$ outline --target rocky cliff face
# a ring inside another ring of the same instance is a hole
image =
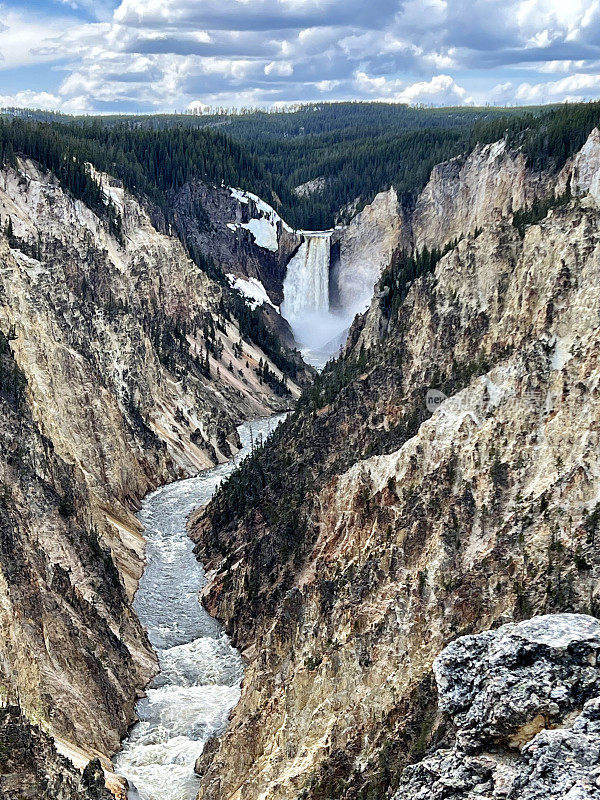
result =
[[[600,129],[594,129],[582,149],[565,166],[558,178],[556,189],[557,193],[562,193],[569,185],[572,194],[576,196],[584,196],[589,193],[596,202],[600,202],[600,172],[598,168],[600,161]]]
[[[143,567],[144,543],[134,513],[142,496],[158,484],[192,474],[230,456],[237,446],[236,424],[287,407],[299,391],[255,344],[241,338],[239,327],[223,303],[221,288],[188,257],[178,238],[159,233],[141,204],[107,176],[95,175],[119,213],[122,231],[113,231],[84,204],[71,198],[50,174],[41,173],[33,163],[21,161],[17,169],[5,168],[0,175],[0,348],[2,357],[0,455],[2,554],[0,561],[0,682],[3,694],[21,707],[27,718],[51,732],[64,747],[82,746],[88,754],[111,755],[134,717],[135,698],[156,669],[155,659],[129,604]]]
[[[132,719],[136,695],[155,671],[155,659],[130,605],[123,584],[102,534],[108,534],[109,524],[101,521],[80,467],[63,459],[35,422],[27,392],[27,379],[13,358],[6,338],[1,336],[0,445],[0,599],[0,666],[2,701],[20,705],[29,720],[54,733],[61,741],[85,745],[90,756],[111,753]],[[131,529],[130,536],[141,538],[137,530]]]
[[[600,565],[596,546],[600,468],[598,461],[598,327],[594,310],[600,301],[600,210],[585,179],[579,184],[578,197],[520,233],[501,213],[507,199],[491,192],[477,213],[480,230],[439,229],[435,220],[423,235],[430,242],[464,237],[431,274],[415,281],[400,304],[379,296],[353,332],[346,357],[318,382],[268,448],[234,478],[194,524],[198,555],[215,571],[204,602],[225,623],[249,661],[240,702],[225,736],[199,758],[200,798],[383,798],[399,783],[402,768],[452,727],[437,726],[432,662],[454,636],[557,610],[597,615]],[[598,175],[593,148],[576,161],[579,175]],[[460,197],[467,188],[440,193]]]
[[[155,482],[191,474],[229,456],[235,441],[235,426],[244,418],[266,414],[287,404],[256,376],[255,367],[264,355],[249,343],[236,350],[240,337],[235,322],[222,316],[220,289],[185,254],[178,240],[158,233],[137,201],[117,187],[111,189],[123,217],[122,241],[118,241],[89,209],[67,197],[49,175],[40,175],[31,163],[19,171],[8,170],[3,177],[4,190],[0,195],[0,217],[12,231],[3,251],[2,314],[5,329],[13,332],[12,350],[27,380],[34,414],[62,457],[81,466],[100,506],[110,506],[127,549],[132,549],[131,534],[119,528],[119,521],[134,525],[127,513]],[[281,372],[271,364],[273,373],[281,378]]]
[[[302,238],[287,225],[273,208],[254,194],[233,188],[217,187],[199,182],[187,183],[170,198],[175,215],[175,223],[180,236],[192,253],[196,254],[218,266],[227,275],[230,282],[242,295],[249,299],[262,317],[268,329],[275,333],[279,340],[291,348],[296,346],[291,328],[279,311],[283,298],[283,285],[288,263],[301,245]]]
[[[527,168],[525,157],[520,153],[507,150],[504,140],[489,145],[479,146],[466,157],[459,157],[434,167],[428,183],[418,198],[411,220],[414,247],[418,249],[438,247],[489,224],[497,217],[508,217],[515,211],[530,205],[536,197],[542,196],[549,191],[554,179],[549,176],[533,172]]]
[[[477,147],[467,156],[458,157],[434,167],[428,182],[414,203],[400,202],[394,189],[381,193],[346,225],[334,233],[332,253],[332,305],[354,313],[363,311],[369,304],[374,286],[396,251],[417,251],[438,249],[468,233],[473,233],[497,219],[510,217],[514,212],[530,206],[535,199],[547,195],[556,185],[563,192],[572,169],[570,164],[559,178],[530,170],[522,153],[507,149],[504,140],[493,144]],[[589,159],[592,143],[588,142],[580,157],[586,165],[595,159]],[[588,187],[589,181],[584,173],[581,180]]]
[[[5,800],[23,800],[27,798],[38,800],[112,800],[113,796],[106,788],[102,769],[98,760],[91,761],[81,773],[70,761],[57,753],[51,738],[35,726],[31,725],[15,706],[0,708],[0,790]]]
[[[353,218],[348,225],[335,233],[333,239],[333,254],[331,270],[333,305],[351,311],[363,311],[371,300],[373,289],[383,270],[389,263],[393,253],[399,248],[410,248],[410,226],[406,211],[399,202],[394,188],[376,195],[375,199]]]
[[[279,216],[274,209],[254,194],[236,189],[216,187],[197,182],[193,184],[186,184],[173,198],[172,202],[177,224],[187,242],[217,263],[226,274],[259,280],[275,305],[279,306],[283,299],[282,288],[288,262],[300,245],[301,239]]]

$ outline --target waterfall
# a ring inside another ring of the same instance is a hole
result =
[[[305,358],[316,366],[322,366],[331,353],[324,356],[321,352],[322,348],[336,337],[347,325],[346,321],[330,311],[329,296],[329,280],[331,241],[332,231],[314,232],[301,231],[304,240],[293,258],[289,262],[283,286],[284,300],[281,307],[281,314],[289,322],[297,342],[301,347]]]
[[[305,238],[297,252],[289,262],[283,287],[284,297],[282,312],[291,324],[309,314],[316,312],[327,312],[329,308],[329,272],[331,232],[316,233],[302,232]]]

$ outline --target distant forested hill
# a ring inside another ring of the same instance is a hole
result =
[[[401,194],[415,195],[425,182],[433,165],[468,148],[474,125],[524,115],[524,109],[472,108],[420,108],[388,103],[345,102],[329,104],[308,104],[291,111],[268,112],[257,110],[213,114],[113,115],[98,117],[74,117],[36,110],[5,109],[7,115],[35,124],[52,124],[57,136],[95,151],[95,160],[116,159],[116,170],[129,187],[141,190],[158,206],[164,208],[163,192],[194,176],[250,189],[276,205],[290,224],[297,228],[319,229],[333,226],[341,208],[359,199],[359,206],[369,202],[377,192],[394,184]],[[321,191],[299,198],[293,188],[314,178],[323,178]],[[531,116],[539,111],[536,107],[528,112]],[[213,156],[204,157],[209,148]]]
[[[103,115],[98,117],[68,115],[36,109],[4,108],[4,113],[26,119],[40,121],[57,121],[85,124],[91,120],[100,120],[104,126],[126,125],[130,127],[159,130],[182,127],[199,128],[220,128],[231,137],[245,140],[266,139],[276,140],[284,138],[326,134],[334,132],[345,137],[348,133],[361,136],[428,128],[451,128],[483,119],[487,120],[507,116],[521,116],[524,112],[536,113],[551,107],[545,106],[506,108],[490,107],[444,107],[436,108],[416,107],[395,103],[357,102],[313,103],[301,105],[290,110],[268,111],[256,109],[243,109],[232,112],[225,110],[200,114]]]
[[[152,208],[178,231],[172,199],[181,187],[193,180],[251,190],[271,203],[296,228],[318,229],[332,226],[344,205],[358,200],[358,206],[368,203],[376,193],[393,185],[409,205],[422,188],[435,163],[469,151],[478,143],[492,142],[506,135],[511,146],[522,147],[531,165],[539,169],[557,169],[582,145],[592,128],[600,124],[600,102],[548,108],[520,109],[418,109],[380,104],[341,104],[307,107],[291,113],[242,113],[238,115],[69,118],[44,112],[6,110],[0,117],[0,157],[3,163],[14,163],[16,155],[28,156],[56,174],[64,187],[106,218],[111,230],[120,235],[119,211],[107,202],[85,165],[89,162],[120,179],[131,192],[146,198]],[[206,254],[189,249],[199,266],[223,284],[229,311],[237,317],[244,332],[268,353],[281,368],[293,375],[295,369],[259,316],[247,308],[236,294],[231,292],[219,266]],[[294,194],[295,186],[319,177],[318,191],[299,197]]]
[[[507,134],[512,145],[523,146],[531,164],[541,169],[559,165],[584,142],[592,127],[600,123],[600,103],[524,108],[415,108],[399,104],[357,103],[310,104],[289,112],[242,111],[237,113],[85,117],[70,117],[39,111],[7,110],[1,127],[2,145],[31,152],[39,139],[40,161],[71,176],[85,158],[122,179],[129,188],[145,195],[168,216],[169,208],[168,193],[189,180],[198,179],[249,189],[274,204],[292,226],[319,230],[333,225],[343,207],[358,200],[358,208],[371,200],[376,193],[393,185],[408,203],[421,190],[435,164]],[[321,179],[314,191],[299,197],[294,194],[295,187],[317,178]],[[75,167],[59,159],[63,152],[74,153]],[[89,195],[95,191],[93,186],[85,187]],[[69,177],[71,183],[86,179]]]
[[[478,143],[488,143],[501,138],[507,133],[513,146],[522,145],[532,164],[539,168],[559,166],[582,145],[593,126],[600,123],[600,103],[554,107],[539,107],[524,109],[418,109],[372,104],[350,104],[287,115],[292,119],[283,120],[276,114],[273,127],[284,135],[258,135],[268,121],[263,114],[259,119],[241,118],[222,128],[240,139],[246,136],[250,148],[270,173],[285,182],[288,191],[315,178],[322,178],[317,191],[302,198],[295,197],[287,217],[294,226],[318,229],[331,226],[342,207],[360,198],[359,207],[370,201],[376,193],[393,185],[407,203],[424,187],[434,164],[471,150]]]
[[[41,121],[30,118],[6,116],[0,119],[0,152],[4,160],[11,159],[13,153],[21,153],[34,159],[54,172],[75,195],[94,205],[100,193],[88,174],[84,164],[91,162],[98,169],[121,179],[129,190],[145,196],[169,218],[168,192],[179,188],[188,181],[196,179],[249,189],[272,200],[272,179],[256,156],[244,145],[217,131],[209,129],[193,129],[183,126],[158,130],[132,127],[128,124],[108,125],[102,119],[90,118],[79,124],[62,121]]]

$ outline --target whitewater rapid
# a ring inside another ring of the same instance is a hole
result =
[[[235,458],[195,477],[164,486],[146,497],[138,517],[144,526],[147,545],[147,564],[134,600],[134,607],[159,658],[160,672],[148,688],[147,695],[136,706],[139,722],[134,725],[114,761],[115,771],[129,779],[129,800],[191,800],[198,791],[198,780],[192,769],[207,740],[224,729],[229,712],[239,699],[243,667],[241,658],[218,623],[212,619],[198,601],[198,591],[207,583],[204,571],[193,555],[193,545],[186,532],[186,521],[191,512],[209,501],[220,483],[251,450],[253,446],[268,436],[285,415],[243,424],[238,430],[243,447]]]

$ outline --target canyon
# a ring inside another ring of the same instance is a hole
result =
[[[249,191],[196,179],[170,191],[171,220],[112,176],[88,167],[119,227],[72,194],[34,160],[21,156],[0,171],[0,745],[0,790],[11,800],[28,790],[47,800],[102,800],[127,793],[120,772],[141,783],[157,730],[131,726],[153,702],[172,678],[163,661],[169,649],[203,640],[160,640],[175,611],[156,625],[140,583],[187,542],[182,522],[194,507],[188,531],[207,578],[185,562],[166,596],[194,604],[189,614],[231,659],[213,681],[227,701],[198,726],[198,735],[167,743],[177,757],[160,762],[162,791],[177,791],[175,776],[200,800],[317,800],[465,796],[542,798],[553,781],[534,783],[536,764],[567,747],[583,754],[559,786],[593,794],[597,773],[585,766],[597,749],[598,559],[596,544],[600,493],[598,452],[600,253],[600,132],[594,128],[583,148],[558,171],[533,169],[522,151],[501,140],[435,166],[423,190],[409,202],[392,188],[374,195],[347,223],[322,231],[294,230],[269,203]],[[287,420],[243,462],[230,461],[240,450],[239,424],[289,411]],[[153,562],[152,523],[169,497],[177,499],[177,543],[168,540],[162,561]],[[511,671],[524,652],[529,660],[517,679],[531,689],[523,715],[514,714]],[[206,677],[201,657],[184,665],[190,698]],[[504,683],[481,688],[476,665],[487,658]],[[405,281],[397,264],[415,265],[425,252],[429,266]],[[261,332],[262,348],[244,328],[249,312]],[[321,369],[332,353],[339,356],[316,375],[295,348]],[[540,203],[547,203],[535,220],[519,221]],[[195,605],[199,585],[203,604],[215,621]]]
[[[187,516],[200,504],[208,502],[218,485],[252,449],[261,438],[266,437],[282,418],[273,417],[243,424],[239,429],[242,447],[233,459],[195,477],[165,486],[145,498],[140,516],[147,542],[147,565],[135,598],[134,609],[148,631],[150,640],[159,657],[160,670],[137,709],[140,722],[133,727],[115,761],[115,771],[127,778],[131,796],[172,800],[195,796],[199,781],[192,770],[202,744],[225,729],[229,712],[239,698],[239,688],[244,665],[239,654],[230,644],[221,628],[197,601],[197,593],[206,582],[206,577],[195,562],[186,527]]]
[[[305,356],[313,353],[320,366],[340,349],[355,315],[367,309],[376,283],[398,246],[412,247],[411,225],[394,189],[379,194],[346,224],[325,231],[293,230],[272,207],[251,192],[197,184],[180,192],[175,201],[182,232],[193,244],[220,263],[234,286],[252,303],[263,308],[274,328],[287,343],[300,346]],[[196,214],[199,203],[203,211],[201,215]]]

